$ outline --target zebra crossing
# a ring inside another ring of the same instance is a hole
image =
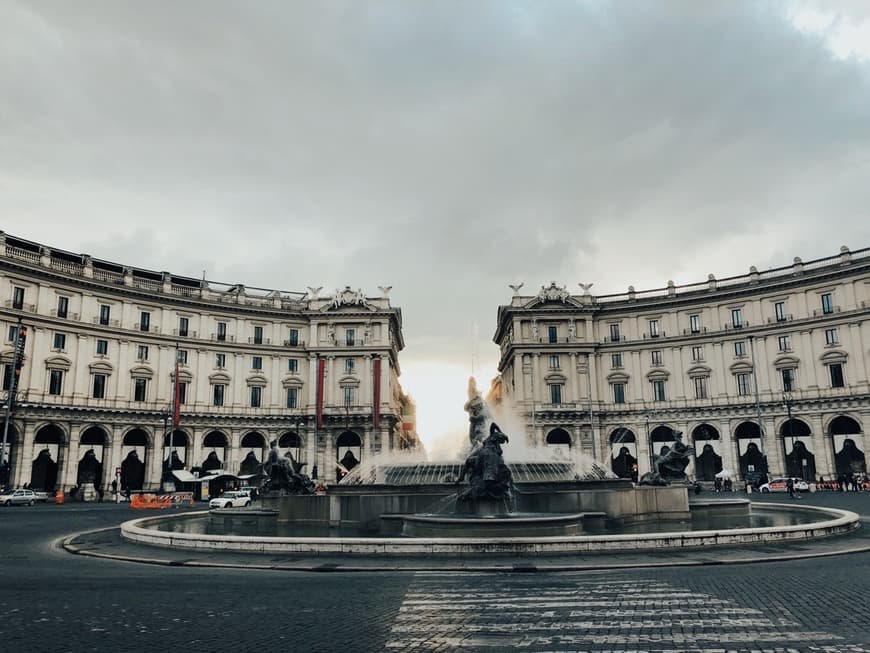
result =
[[[411,582],[390,631],[386,649],[404,651],[612,651],[685,651],[693,653],[724,653],[734,651],[773,651],[777,653],[804,651],[863,653],[870,650],[850,644],[835,634],[805,628],[784,606],[778,606],[768,615],[758,608],[742,606],[738,602],[651,579],[617,579],[572,575],[536,576],[533,583],[514,576],[475,574],[419,573]]]

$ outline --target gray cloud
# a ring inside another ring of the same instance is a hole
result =
[[[794,30],[781,3],[501,2],[120,3],[0,2],[0,209],[8,232],[135,265],[246,285],[301,290],[308,285],[394,286],[392,297],[404,310],[408,358],[468,359],[469,325],[476,322],[485,341],[493,331],[496,307],[511,296],[505,284],[522,280],[530,292],[553,279],[577,291],[576,281],[593,281],[600,292],[702,280],[709,271],[723,276],[836,252],[841,243],[861,248],[870,240],[865,208],[870,202],[870,83],[868,62],[835,60],[820,40]],[[485,358],[495,358],[494,348],[482,345]]]

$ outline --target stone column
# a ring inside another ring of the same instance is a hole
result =
[[[58,457],[58,479],[63,479],[63,487],[69,488],[76,484],[79,458],[80,441],[79,423],[71,423],[69,426],[69,433],[66,447],[63,445],[59,446]],[[65,458],[62,463],[61,458]]]
[[[853,370],[846,370],[845,375],[847,379],[851,381],[850,385],[866,385],[868,382],[867,370],[863,353],[866,351],[864,346],[860,328],[861,323],[849,323],[850,342],[850,350],[853,354],[851,362],[853,362]]]
[[[806,383],[804,387],[813,389],[818,388],[818,382],[816,372],[816,356],[814,352],[814,348],[812,342],[811,332],[808,330],[802,330],[800,334],[803,344],[803,356],[804,364],[800,367],[806,377]],[[773,384],[771,384],[771,389],[773,388]]]

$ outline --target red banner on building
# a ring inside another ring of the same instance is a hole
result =
[[[318,429],[323,426],[323,414],[324,392],[325,364],[326,360],[323,358],[319,358],[318,361],[316,390],[316,417]]]
[[[373,362],[373,425],[375,429],[379,428],[380,412],[381,376],[381,358],[375,358]]]
[[[181,389],[181,385],[179,377],[179,355],[176,350],[175,360],[174,383],[173,427],[178,428],[180,421]]]

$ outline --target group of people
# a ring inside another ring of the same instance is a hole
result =
[[[733,482],[731,478],[724,478],[714,477],[714,491],[718,493],[721,492],[733,492]]]
[[[870,490],[870,478],[865,474],[839,474],[836,479],[825,480],[824,477],[819,477],[816,486],[817,490],[839,491],[841,492]]]

